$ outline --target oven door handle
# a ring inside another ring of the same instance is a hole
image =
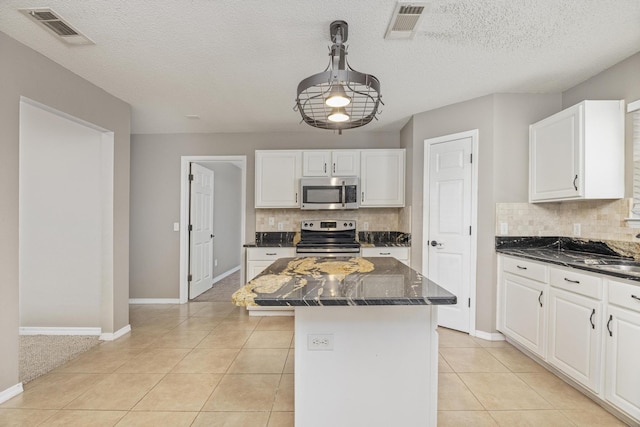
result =
[[[342,205],[343,209],[345,207],[346,199],[346,184],[344,180],[342,182]]]

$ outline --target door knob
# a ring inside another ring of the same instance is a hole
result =
[[[213,238],[216,236],[213,234],[211,234],[210,237]]]
[[[434,240],[433,239],[430,243],[431,246],[434,247],[442,248],[443,247],[443,243],[438,242]]]

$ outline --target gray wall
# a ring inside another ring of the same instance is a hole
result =
[[[213,267],[213,274],[214,278],[236,267],[241,265],[241,247],[244,242],[240,242],[241,230],[241,193],[242,173],[240,168],[230,163],[215,162],[200,164],[214,171],[214,220],[213,224],[214,232],[213,258],[218,260],[218,265]]]
[[[255,231],[254,186],[254,151],[258,149],[331,149],[354,148],[396,148],[400,146],[398,132],[346,132],[341,136],[329,131],[310,131],[306,127],[304,132],[294,133],[177,134],[169,135],[140,134],[131,136],[131,199],[130,288],[131,298],[179,298],[179,233],[173,232],[171,225],[180,219],[180,156],[209,155],[247,155],[246,239],[252,241]]]
[[[26,97],[109,130],[115,132],[114,185],[114,269],[113,311],[106,314],[112,318],[112,325],[103,325],[103,332],[111,332],[128,325],[129,237],[129,172],[130,108],[127,104],[0,32],[0,50],[2,57],[0,66],[0,179],[0,271],[0,392],[18,383],[18,328],[19,324],[18,281],[18,213],[19,115],[20,96]]]
[[[407,157],[412,165],[407,177],[412,214],[412,266],[419,269],[422,263],[424,140],[436,137],[475,129],[479,129],[478,166],[478,215],[476,289],[476,329],[487,332],[495,332],[496,288],[495,255],[495,203],[502,201],[526,201],[528,184],[528,125],[561,109],[560,95],[541,95],[497,94],[479,98],[418,114],[402,130],[401,145],[407,148]],[[407,138],[412,134],[412,139]]]
[[[562,93],[563,109],[585,100],[612,99],[625,99],[627,103],[633,102],[640,99],[640,52],[632,56],[584,82]],[[625,113],[625,189],[625,197],[633,197],[633,125],[631,117]]]

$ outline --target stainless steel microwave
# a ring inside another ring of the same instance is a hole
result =
[[[327,210],[354,209],[358,209],[358,189],[359,181],[357,177],[330,177],[325,178],[303,178],[300,180],[301,188],[301,209],[310,210]]]

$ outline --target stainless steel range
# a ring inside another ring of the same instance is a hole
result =
[[[296,246],[296,253],[300,256],[320,256],[325,257],[356,256],[360,256],[360,244],[356,238],[356,220],[329,220],[304,220],[301,224],[301,240]]]

